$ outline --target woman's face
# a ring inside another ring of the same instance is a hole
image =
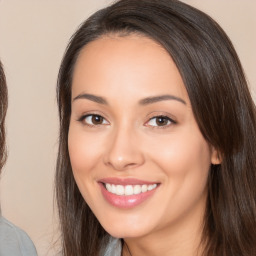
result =
[[[72,86],[72,109],[68,141],[70,158],[74,176],[80,191],[85,200],[106,231],[115,237],[132,238],[161,233],[175,228],[182,225],[188,229],[193,229],[198,221],[202,220],[205,207],[207,189],[206,185],[210,164],[217,161],[215,150],[207,143],[200,132],[194,117],[186,90],[180,75],[172,59],[164,49],[152,40],[143,36],[131,35],[122,37],[112,36],[104,37],[90,43],[82,50],[75,67]]]

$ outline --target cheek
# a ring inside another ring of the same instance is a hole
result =
[[[88,135],[80,129],[71,125],[69,130],[68,141],[68,147],[70,158],[72,169],[74,173],[80,173],[80,174],[84,173],[88,173],[98,161],[99,158],[101,154],[102,144],[100,139],[95,137],[93,134]]]
[[[97,174],[93,171],[96,165],[98,165],[100,161],[102,148],[102,141],[99,137],[94,134],[89,134],[85,132],[82,127],[76,126],[72,126],[72,123],[70,126],[68,138],[68,147],[71,165],[73,174],[77,185],[84,199],[88,205],[93,206],[94,204],[96,194],[94,193],[96,184],[95,180],[97,180]]]
[[[196,166],[201,169],[203,169],[203,166],[209,166],[211,159],[211,152],[210,148],[208,144],[200,134],[191,136],[183,133],[179,134],[174,134],[170,136],[161,138],[156,141],[153,140],[145,145],[145,149],[151,158],[155,159],[155,161],[161,165],[166,166],[166,171],[169,169],[179,171],[180,168],[187,166]]]
[[[171,139],[161,141],[155,149],[152,148],[152,159],[164,173],[163,180],[164,180],[163,185],[164,195],[161,200],[166,202],[162,213],[172,216],[172,218],[166,217],[167,221],[179,218],[181,215],[182,217],[184,213],[193,212],[193,209],[199,209],[200,212],[205,206],[205,200],[207,193],[207,182],[210,164],[210,154],[211,156],[210,148],[206,142],[201,136],[192,138],[188,136],[180,136],[176,135]]]
[[[211,149],[200,133],[194,132],[191,131],[177,134],[158,140],[158,143],[152,143],[152,145],[147,145],[148,154],[150,154],[150,158],[153,159],[154,163],[159,166],[163,172],[171,190],[180,192],[189,193],[187,192],[197,188],[201,190],[205,188],[207,181],[208,174],[211,161]]]

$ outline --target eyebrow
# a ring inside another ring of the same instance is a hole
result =
[[[171,100],[175,100],[182,103],[186,105],[186,102],[182,99],[173,95],[172,95],[166,94],[168,95],[164,95],[149,97],[145,98],[139,101],[139,104],[142,105],[146,105],[155,103],[160,101]]]
[[[145,98],[140,100],[139,103],[141,105],[146,105],[155,103],[160,101],[171,100],[175,100],[182,103],[186,105],[186,102],[182,99],[173,95],[165,94],[167,95],[162,95],[150,97]],[[73,99],[73,101],[80,99],[85,99],[101,104],[108,105],[108,103],[106,99],[100,96],[95,96],[97,95],[82,93],[84,94],[80,94]]]
[[[80,94],[73,99],[73,101],[80,99],[87,99],[94,102],[101,104],[107,105],[108,104],[105,98],[91,94],[89,94],[83,93],[85,94]]]

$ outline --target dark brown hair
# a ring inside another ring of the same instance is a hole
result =
[[[7,110],[8,100],[8,95],[6,83],[6,80],[2,64],[0,61],[0,172],[6,160],[6,147],[5,128],[5,119]]]
[[[57,88],[60,122],[59,150],[57,163],[56,180],[56,193],[63,243],[63,255],[67,256],[98,255],[100,246],[107,235],[82,197],[73,177],[69,156],[67,143],[71,109],[71,91],[73,70],[78,56],[85,45],[94,40],[104,35],[113,34],[124,36],[134,33],[142,34],[156,41],[164,47],[175,62],[184,82],[192,105],[194,116],[205,139],[219,151],[222,159],[221,165],[212,165],[209,173],[208,186],[208,198],[205,215],[203,235],[204,256],[249,256],[256,255],[256,150],[256,112],[239,59],[229,38],[216,22],[207,15],[200,11],[179,1],[173,0],[121,0],[108,7],[97,12],[84,22],[73,36],[67,48],[60,68]]]

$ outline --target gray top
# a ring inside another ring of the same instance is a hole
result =
[[[115,238],[111,237],[109,242],[106,247],[107,248],[103,248],[102,252],[99,254],[102,256],[121,256],[122,248],[121,242],[120,239]]]
[[[31,240],[25,232],[11,223],[7,220],[4,217],[0,216],[0,256],[37,256],[37,253],[35,248]]]

